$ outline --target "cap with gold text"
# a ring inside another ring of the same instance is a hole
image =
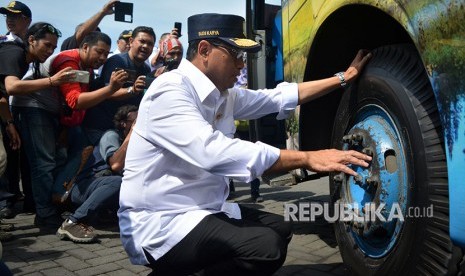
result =
[[[19,1],[12,1],[5,7],[1,7],[0,9],[0,13],[3,14],[21,14],[29,18],[32,18],[32,14],[30,8],[26,5],[23,3]]]
[[[241,16],[233,15],[210,13],[204,13],[191,16],[188,19],[188,40],[189,42],[202,39],[219,39],[231,46],[249,52],[258,52],[261,48],[259,43],[251,39],[247,39],[244,31],[245,25],[245,20]]]

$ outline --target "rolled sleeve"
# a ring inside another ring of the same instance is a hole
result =
[[[251,172],[250,176],[240,180],[246,182],[250,182],[256,178],[260,176],[275,163],[278,159],[280,155],[280,149],[258,141],[254,144],[262,149],[258,152],[262,153],[255,156],[259,158],[262,158],[262,160],[257,160],[257,158],[252,158],[248,165],[250,173]]]
[[[282,101],[280,110],[276,118],[279,120],[285,119],[289,117],[290,113],[295,109],[298,103],[298,87],[297,83],[291,83],[283,82],[278,85],[277,88],[278,89],[282,90]]]
[[[280,120],[287,118],[297,106],[298,102],[298,85],[295,83],[282,83],[273,89],[261,89],[257,90],[239,89],[239,88],[230,90],[230,92],[233,96],[234,100],[234,119],[244,119],[246,120],[257,119],[272,113],[277,113],[277,119]]]

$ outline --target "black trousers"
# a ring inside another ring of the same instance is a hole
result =
[[[183,239],[167,253],[156,261],[146,252],[147,257],[153,270],[153,275],[235,275],[271,275],[282,266],[286,258],[288,245],[292,236],[291,224],[287,222],[281,216],[246,207],[241,206],[242,220],[231,219],[222,213],[207,216]]]

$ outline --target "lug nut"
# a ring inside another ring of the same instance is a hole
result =
[[[354,181],[358,184],[362,184],[361,183],[363,179],[361,175],[358,175],[354,177]]]
[[[367,185],[372,187],[375,188],[377,187],[379,182],[377,178],[375,177],[370,177],[366,179],[366,183]]]
[[[356,142],[360,144],[364,139],[362,138],[364,138],[362,133],[356,133],[354,134],[353,135],[353,140]]]
[[[333,181],[335,182],[342,183],[344,178],[344,177],[341,172],[340,174],[338,174],[333,177]]]
[[[344,143],[351,143],[351,142],[353,139],[351,134],[347,134],[349,135],[342,136],[344,137],[342,138]]]
[[[363,153],[369,156],[373,157],[373,150],[370,148],[365,148],[362,150],[362,154]]]

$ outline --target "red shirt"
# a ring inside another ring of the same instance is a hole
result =
[[[84,118],[85,114],[85,110],[76,110],[76,107],[80,93],[89,91],[89,85],[84,83],[75,82],[71,82],[60,85],[60,90],[63,96],[66,103],[73,111],[71,116],[61,116],[61,123],[66,126],[76,126],[81,124]],[[73,49],[64,51],[58,54],[51,64],[51,73],[53,74],[67,67],[71,67],[75,70],[82,70],[80,64],[80,60],[79,49]],[[92,73],[90,70],[89,72],[92,77]]]
[[[80,66],[80,62],[79,49],[73,49],[71,50],[67,50],[59,53],[51,64],[52,72],[55,73],[67,67],[71,67],[75,70],[83,70]],[[84,83],[73,82],[71,83],[67,83],[60,85],[60,90],[65,100],[69,107],[75,110],[79,96],[81,92],[88,92],[89,88],[89,85]]]

